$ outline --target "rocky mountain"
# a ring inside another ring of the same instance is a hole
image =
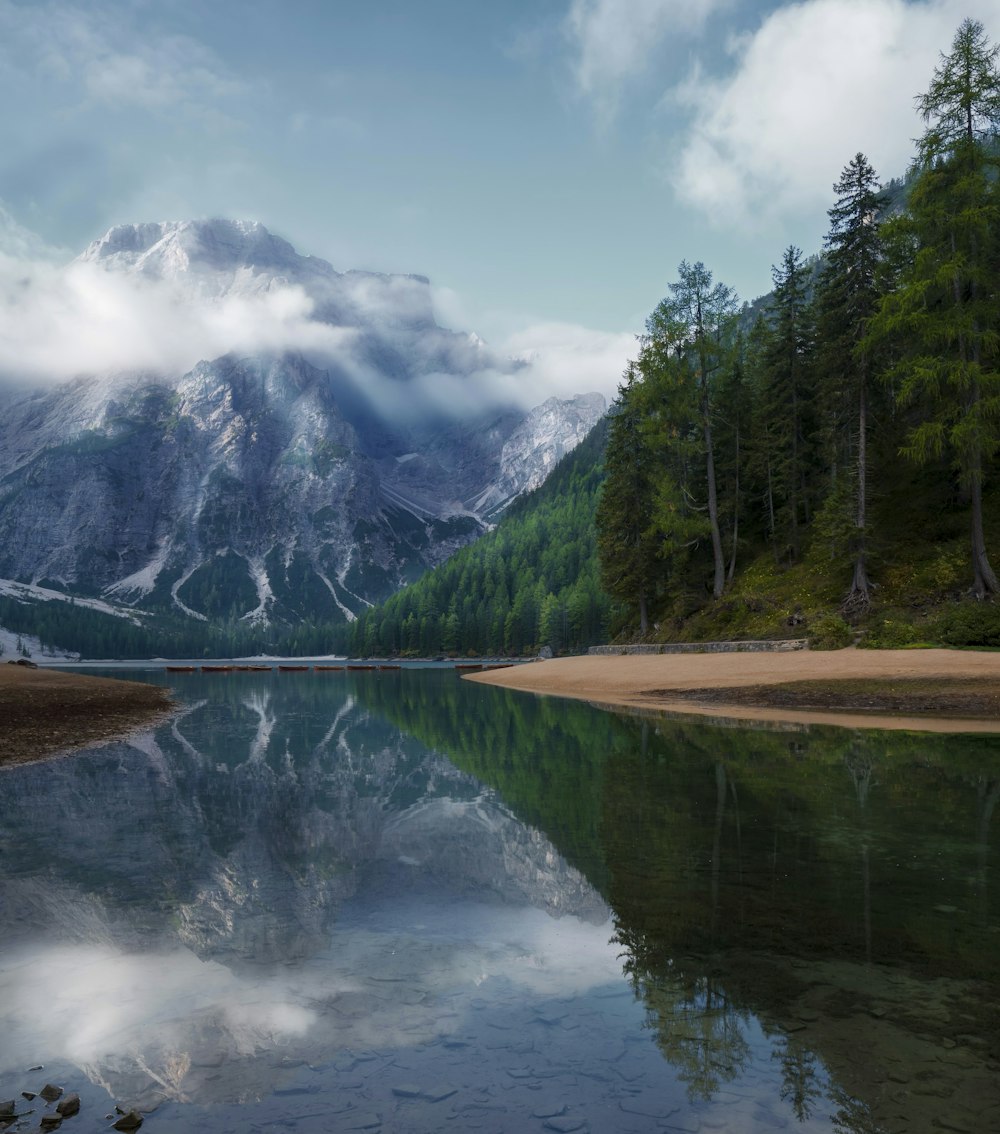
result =
[[[438,327],[425,277],[336,271],[324,260],[302,255],[259,224],[229,221],[120,225],[91,245],[76,266],[169,309],[179,329],[173,357],[183,357],[187,326],[192,348],[226,342],[227,351],[173,371],[164,367],[90,375],[7,398],[0,424],[0,577],[209,623],[349,620],[480,534],[515,496],[536,486],[605,412],[598,393],[550,400],[527,413],[522,408],[486,400],[485,407],[455,414],[448,391],[488,389],[491,375],[513,375],[523,363],[500,357],[475,336]],[[483,397],[470,396],[461,404],[484,406]]]

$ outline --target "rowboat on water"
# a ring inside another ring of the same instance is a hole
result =
[[[279,671],[283,672],[304,671],[308,671],[309,667],[306,665],[279,665],[278,667]]]
[[[197,667],[192,665],[190,666],[169,666],[169,665],[164,668],[168,672],[195,672]]]

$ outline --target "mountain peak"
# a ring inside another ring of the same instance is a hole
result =
[[[213,218],[208,219],[116,225],[89,246],[79,260],[157,278],[175,278],[179,275],[238,271],[243,270],[271,275],[280,273],[334,275],[333,267],[318,258],[300,256],[289,242],[274,235],[258,221]]]

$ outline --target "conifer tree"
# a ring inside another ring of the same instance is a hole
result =
[[[646,635],[649,624],[649,603],[655,589],[657,572],[657,538],[651,524],[654,492],[653,462],[642,427],[642,412],[637,394],[637,368],[630,363],[610,418],[605,464],[605,475],[596,510],[597,543],[600,560],[601,585],[608,594],[624,603],[637,612],[640,634]]]
[[[692,411],[697,426],[704,469],[705,506],[712,549],[712,592],[715,599],[722,595],[725,585],[725,565],[721,532],[714,432],[718,407],[718,386],[732,360],[736,337],[736,297],[734,291],[721,283],[713,283],[712,274],[700,261],[692,265],[684,261],[679,265],[679,280],[670,286],[670,295],[662,300],[647,321],[644,353],[669,388],[675,392],[678,411],[674,421],[663,421],[668,430],[677,433],[686,430]]]
[[[973,591],[979,597],[998,593],[1000,586],[987,554],[983,521],[984,464],[1000,449],[1000,370],[998,364],[1000,313],[996,299],[996,266],[1000,211],[997,187],[997,137],[1000,132],[1000,77],[997,70],[998,47],[989,45],[981,23],[966,19],[958,29],[949,55],[943,56],[927,92],[917,102],[927,128],[918,143],[918,177],[911,196],[908,222],[918,250],[898,289],[885,299],[874,327],[877,335],[891,336],[905,354],[890,375],[898,382],[898,400],[916,409],[919,415],[903,451],[918,463],[948,455],[970,500]]]
[[[775,286],[767,333],[762,351],[761,413],[769,420],[771,436],[771,461],[776,537],[775,554],[796,560],[800,555],[802,526],[811,519],[812,505],[811,469],[814,333],[813,314],[809,299],[807,270],[800,249],[789,245],[780,264],[771,270]]]
[[[828,212],[831,224],[825,243],[827,254],[817,297],[820,364],[824,374],[825,413],[829,435],[830,501],[846,500],[848,496],[838,479],[845,474],[853,478],[853,574],[844,609],[854,611],[867,609],[870,599],[868,556],[869,439],[872,386],[872,348],[868,336],[870,321],[876,312],[880,298],[878,279],[883,256],[880,217],[885,204],[876,173],[863,153],[858,153],[847,165],[833,188],[838,200]]]

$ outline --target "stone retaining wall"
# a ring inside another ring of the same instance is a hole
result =
[[[647,655],[724,652],[774,652],[808,649],[807,639],[787,640],[725,641],[694,643],[669,643],[626,645],[595,646],[588,649],[589,655],[629,655],[638,654]]]

